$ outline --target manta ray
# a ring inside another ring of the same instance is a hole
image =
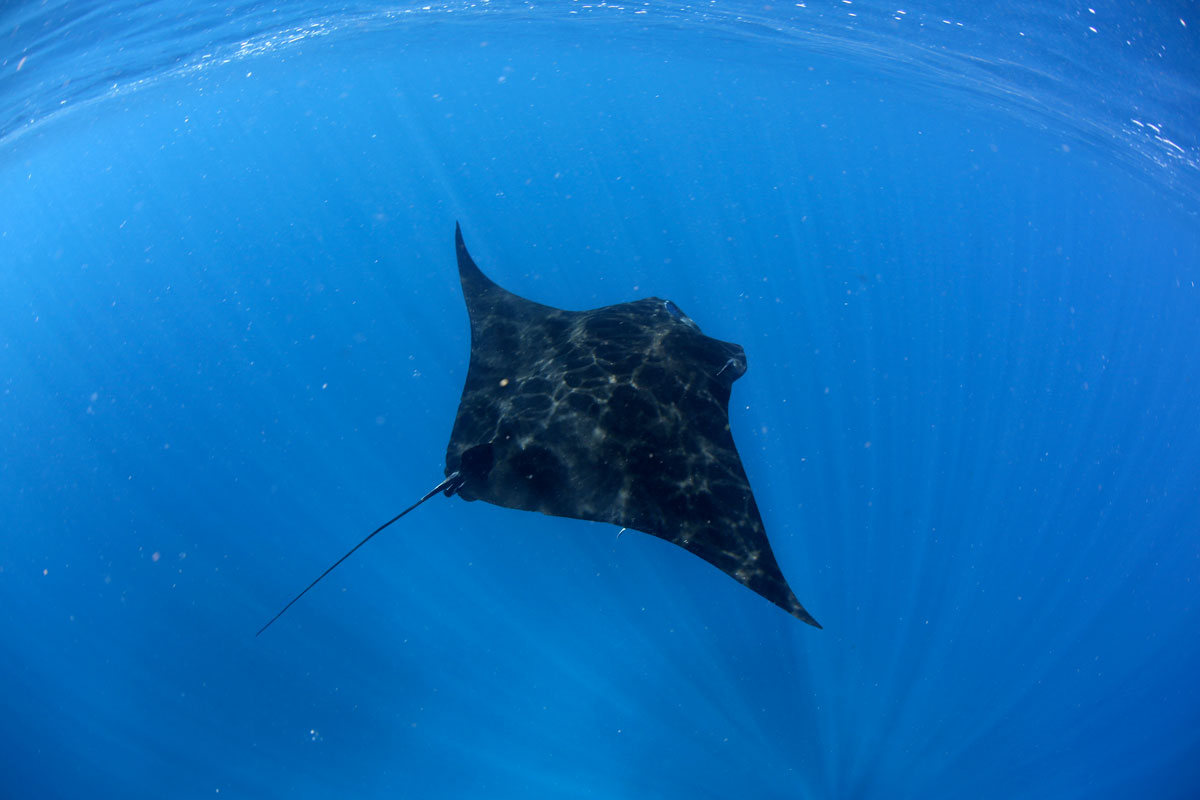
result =
[[[662,538],[701,558],[798,619],[820,628],[791,591],[775,558],[730,429],[728,409],[732,384],[747,371],[743,347],[706,336],[673,302],[655,297],[584,311],[569,311],[540,304],[511,293],[488,278],[471,258],[457,223],[455,237],[459,277],[470,321],[471,347],[467,377],[446,452],[444,480],[412,505],[376,529],[332,565],[258,631],[259,635],[310,589],[379,532],[437,494],[562,517],[608,523]]]

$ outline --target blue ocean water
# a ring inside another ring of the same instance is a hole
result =
[[[0,659],[0,792],[4,797],[1191,798],[1200,793],[1200,499],[1200,112],[1200,22],[1191,3],[1009,3],[998,9],[860,2],[314,4],[46,1],[0,10]],[[436,498],[372,541],[257,639],[253,633],[337,556],[439,481],[470,345],[453,256],[455,220],[484,271],[511,290],[548,305],[582,309],[654,295],[673,299],[712,336],[744,345],[750,370],[734,385],[731,424],[784,574],[825,630],[806,627],[678,547],[612,527]]]

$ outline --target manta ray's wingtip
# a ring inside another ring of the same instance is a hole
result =
[[[468,280],[468,276],[483,278],[489,285],[491,281],[486,279],[467,250],[459,222],[456,219],[455,228],[455,242],[457,259],[460,275],[464,281]]]
[[[469,311],[479,303],[479,298],[490,297],[492,302],[501,297],[507,298],[509,302],[523,303],[529,306],[536,305],[529,301],[519,298],[494,282],[480,269],[467,249],[460,225],[456,220],[455,240],[456,244],[456,256],[460,279]]]
[[[466,248],[465,241],[462,234],[460,223],[456,220],[455,223],[455,244],[457,259],[461,267],[464,255],[469,262],[471,260]]]
[[[823,629],[823,626],[797,602],[796,602],[792,608],[786,610],[794,617],[818,629]]]

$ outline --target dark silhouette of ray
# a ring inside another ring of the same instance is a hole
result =
[[[445,481],[408,509],[372,533],[313,582],[260,630],[259,634],[331,570],[381,530],[438,492],[511,508],[608,523],[658,536],[695,554],[802,621],[821,628],[795,597],[776,562],[729,428],[728,407],[732,383],[747,371],[743,347],[708,337],[675,304],[655,297],[576,313],[547,306],[517,296],[489,280],[475,264],[456,225],[457,261],[471,326],[471,350],[468,374],[446,454]]]

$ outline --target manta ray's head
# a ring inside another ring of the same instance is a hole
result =
[[[666,331],[668,345],[671,350],[695,364],[702,365],[711,370],[710,374],[727,385],[738,379],[746,372],[747,364],[744,350],[740,345],[706,336],[697,323],[684,313],[674,301],[651,298],[645,302],[654,304],[654,324]]]

